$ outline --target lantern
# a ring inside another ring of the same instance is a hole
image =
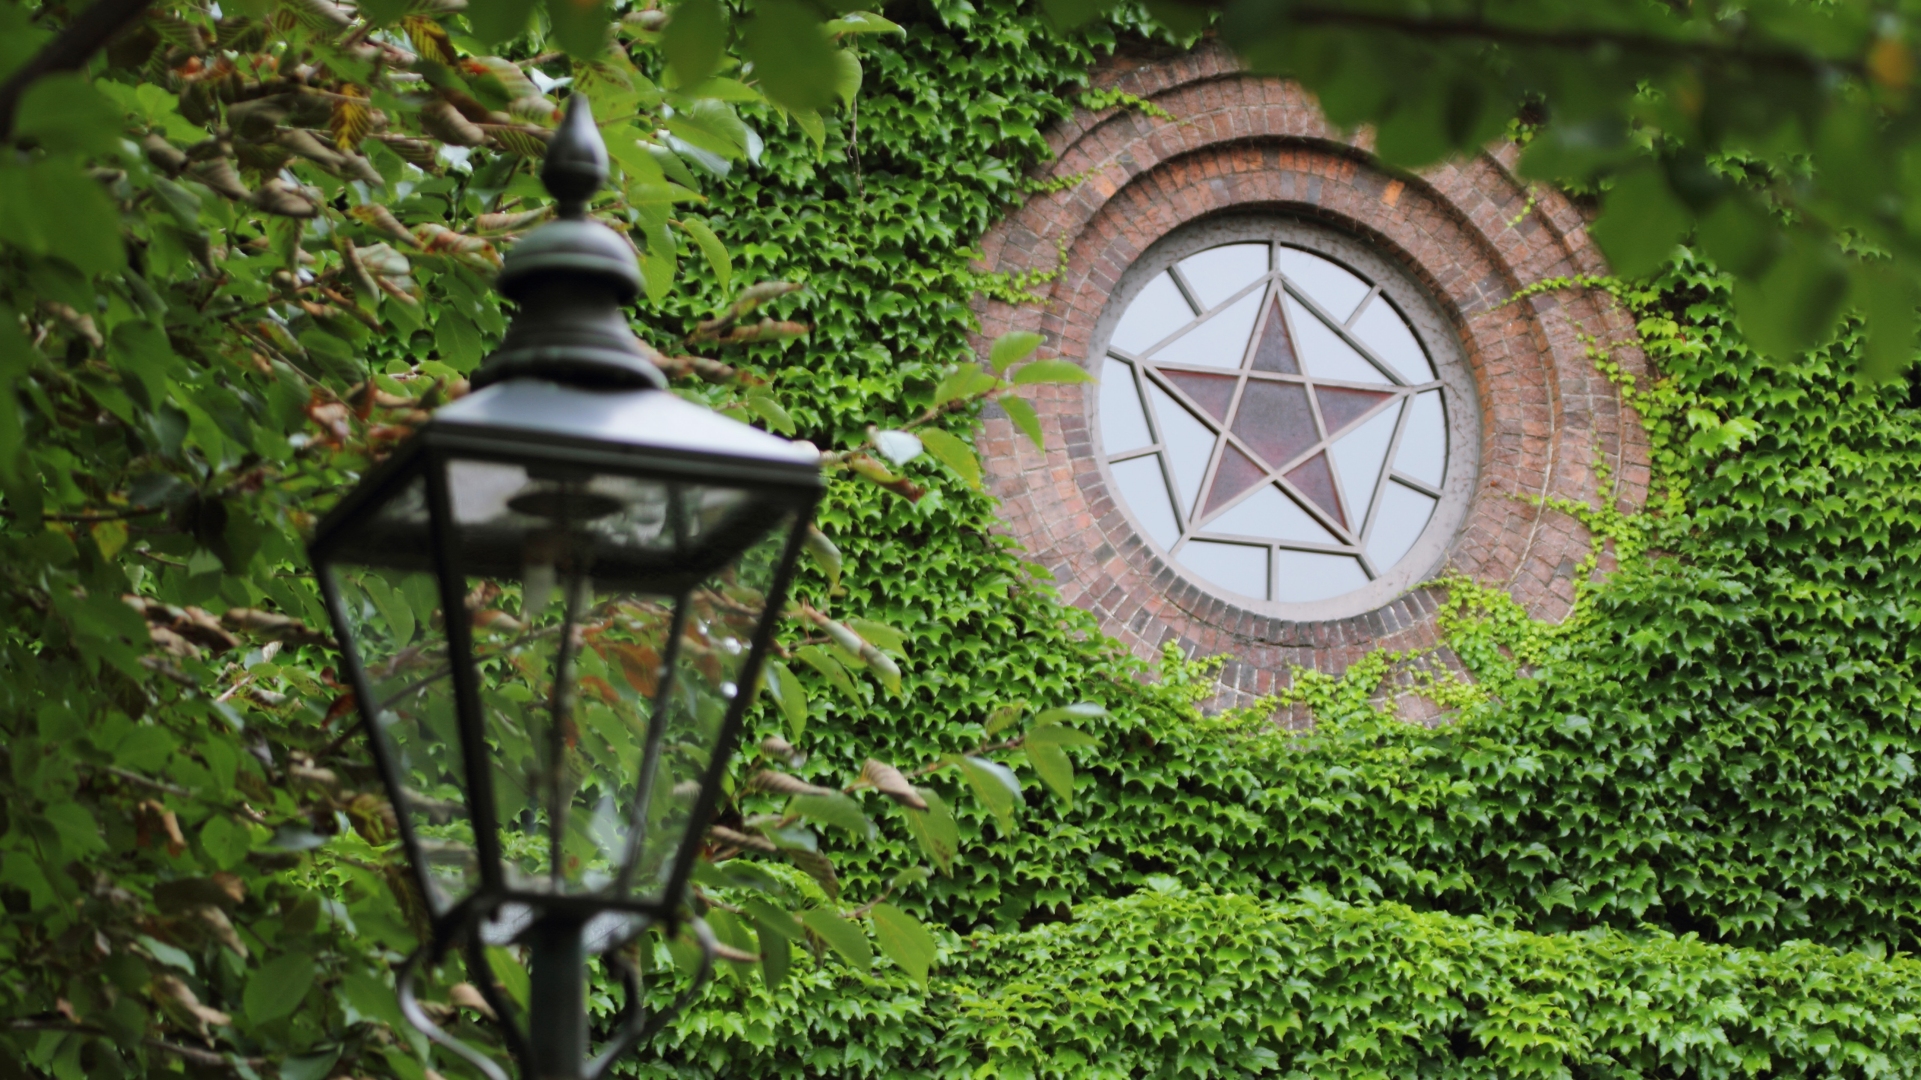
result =
[[[586,202],[605,180],[606,152],[581,96],[572,96],[541,173],[560,215],[510,249],[496,287],[518,307],[502,345],[473,379],[474,392],[440,409],[325,518],[309,548],[359,708],[433,934],[399,976],[403,1007],[422,1030],[499,1079],[495,1064],[435,1026],[413,999],[414,976],[458,946],[484,972],[486,944],[523,943],[532,956],[529,1030],[522,1032],[488,974],[480,977],[527,1075],[549,1080],[596,1075],[664,1018],[644,1016],[634,973],[628,970],[628,1013],[606,1052],[586,1062],[585,955],[618,947],[651,925],[683,926],[688,882],[821,486],[817,453],[675,397],[645,355],[621,312],[641,291],[629,243],[586,215]],[[711,966],[713,938],[694,920]]]

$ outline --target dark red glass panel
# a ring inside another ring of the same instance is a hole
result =
[[[1301,384],[1250,380],[1245,388],[1232,430],[1273,467],[1280,467],[1319,441],[1306,388]]]
[[[1222,453],[1203,516],[1210,515],[1250,488],[1263,481],[1267,475],[1267,471],[1229,442],[1223,446]]]
[[[1325,452],[1317,454],[1286,474],[1285,478],[1336,522],[1346,527],[1347,523],[1341,511],[1335,491],[1335,480]]]
[[[1230,375],[1206,374],[1196,372],[1170,371],[1162,369],[1162,374],[1208,414],[1218,421],[1226,421],[1238,377]]]
[[[1254,354],[1252,366],[1255,370],[1292,374],[1300,374],[1300,368],[1292,342],[1287,330],[1278,299],[1271,303],[1267,318]]]
[[[1316,387],[1316,393],[1320,405],[1322,417],[1331,439],[1380,403],[1392,397],[1391,393],[1331,387]]]

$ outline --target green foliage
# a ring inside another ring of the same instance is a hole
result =
[[[805,574],[698,888],[731,960],[721,981],[627,1069],[649,1075],[1326,1074],[1593,1075],[1912,1070],[1914,970],[1916,936],[1916,471],[1921,409],[1853,381],[1860,326],[1811,354],[1762,358],[1732,329],[1738,285],[1684,252],[1646,283],[1600,282],[1632,306],[1661,379],[1627,386],[1600,339],[1590,348],[1648,420],[1657,476],[1647,514],[1572,506],[1622,562],[1559,627],[1538,626],[1495,588],[1449,580],[1444,629],[1473,681],[1431,672],[1421,687],[1457,714],[1446,728],[1411,729],[1375,705],[1384,678],[1412,657],[1372,656],[1337,678],[1301,674],[1286,695],[1318,718],[1309,734],[1273,730],[1263,710],[1200,716],[1214,684],[1207,661],[1174,657],[1151,679],[999,536],[968,436],[989,400],[1039,441],[1035,415],[1013,386],[1083,377],[1018,337],[994,343],[985,369],[970,344],[970,299],[1027,287],[973,271],[968,246],[1016,199],[1114,28],[1064,36],[1011,3],[936,3],[900,23],[858,12],[821,25],[842,55],[827,112],[762,100],[721,6],[628,12],[590,63],[556,55],[545,8],[395,9],[363,40],[428,59],[415,83],[349,52],[362,15],[304,0],[255,15],[167,7],[62,96],[38,94],[0,179],[0,493],[0,727],[0,1007],[4,1052],[59,1080],[239,1065],[288,1077],[470,1075],[400,1020],[389,973],[422,933],[333,662],[298,544],[313,515],[460,383],[505,325],[483,280],[500,246],[548,213],[525,152],[555,103],[531,78],[568,78],[599,107],[621,182],[596,208],[636,240],[650,286],[637,323],[684,395],[817,443],[836,469]],[[253,74],[186,79],[226,53],[314,60],[283,115]],[[1697,215],[1699,243],[1757,282],[1766,252],[1742,262],[1739,198]],[[425,990],[462,1039],[490,1042],[448,967]],[[0,5],[0,66],[18,64],[40,30]],[[649,993],[668,1001],[685,943],[651,942]],[[528,992],[514,951],[499,951],[508,995]],[[142,149],[103,131],[94,93]],[[596,1023],[610,1023],[619,990],[595,991]],[[857,71],[859,114],[832,111]]]

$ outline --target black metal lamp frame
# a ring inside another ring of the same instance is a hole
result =
[[[719,483],[748,492],[789,526],[740,675],[741,691],[727,704],[688,824],[657,900],[537,892],[509,887],[505,879],[471,628],[466,618],[444,618],[467,813],[471,821],[480,882],[472,893],[431,919],[430,933],[397,972],[397,995],[408,1022],[492,1080],[509,1080],[499,1064],[434,1023],[415,996],[418,975],[460,949],[528,1080],[601,1080],[619,1057],[661,1029],[710,978],[719,946],[709,927],[685,909],[685,892],[781,610],[821,488],[817,462],[662,443],[640,453],[604,440],[508,426],[493,428],[432,420],[371,474],[322,521],[309,550],[331,618],[343,643],[343,669],[358,700],[381,779],[397,809],[404,804],[402,768],[378,733],[380,705],[351,636],[348,615],[330,566],[340,561],[379,508],[400,497],[405,485],[425,478],[428,548],[409,557],[435,576],[443,612],[460,612],[467,589],[457,555],[447,463],[453,458],[606,470],[632,477],[682,483]],[[612,231],[584,219],[586,201],[605,179],[606,153],[581,97],[575,95],[549,148],[543,179],[561,204],[561,221],[535,232],[511,251],[498,288],[522,305],[500,349],[474,380],[475,386],[531,378],[575,389],[664,393],[665,381],[637,344],[619,308],[638,296],[640,282],[631,249]],[[693,982],[666,1010],[646,1011],[640,975],[622,954],[623,947],[654,926],[672,935],[685,925],[693,932],[702,954]],[[624,982],[626,1003],[609,1042],[589,1060],[585,984],[589,922],[609,913],[626,916],[596,949]],[[667,565],[649,586],[678,598],[641,764],[642,785],[650,785],[661,750],[663,716],[690,591],[717,566]],[[525,1018],[498,985],[482,930],[512,907],[529,915],[516,937],[530,953],[531,996]],[[410,814],[396,813],[398,831],[423,900],[434,895],[429,866]]]

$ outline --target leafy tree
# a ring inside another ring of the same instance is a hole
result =
[[[1524,177],[1599,194],[1603,211],[1592,232],[1619,273],[1633,277],[1653,271],[1688,237],[1740,282],[1734,299],[1744,334],[1771,356],[1788,357],[1830,337],[1843,313],[1853,311],[1869,325],[1863,372],[1881,379],[1905,369],[1914,357],[1915,307],[1921,291],[1921,140],[1916,77],[1921,7],[1882,0],[1761,0],[1726,5],[1642,3],[1638,0],[1518,0],[1497,4],[1419,0],[1147,0],[1146,9],[1171,28],[1191,33],[1213,22],[1251,70],[1294,78],[1313,91],[1334,124],[1374,128],[1374,149],[1386,162],[1412,169],[1479,148],[1511,129],[1527,144],[1518,166]],[[1110,5],[1098,0],[1045,0],[1057,20],[1077,25]]]
[[[4,496],[0,709],[7,732],[0,895],[9,908],[0,1001],[34,1068],[64,1078],[186,1066],[321,1078],[338,1066],[422,1076],[424,1045],[398,1015],[385,974],[424,934],[423,907],[394,865],[392,813],[368,768],[300,543],[321,510],[466,381],[506,322],[487,285],[503,248],[554,213],[535,174],[564,95],[589,99],[620,175],[592,210],[634,242],[650,308],[640,328],[683,393],[791,435],[801,431],[762,366],[809,329],[799,284],[736,282],[734,256],[701,209],[711,184],[757,162],[771,138],[822,152],[828,119],[852,107],[862,79],[855,41],[902,30],[882,16],[767,2],[740,23],[711,2],[661,9],[436,1],[135,5],[112,0],[76,13],[54,4],[0,5],[0,390],[0,491]],[[848,893],[812,830],[824,824],[863,839],[875,830],[855,795],[881,793],[936,872],[949,873],[963,849],[949,804],[921,778],[952,769],[1004,823],[1021,802],[1019,781],[995,756],[1020,750],[1045,784],[1071,801],[1076,721],[1100,715],[1094,706],[1000,710],[977,748],[902,769],[869,756],[844,763],[844,777],[791,775],[812,703],[797,666],[833,692],[859,699],[869,679],[898,697],[906,634],[839,600],[842,555],[824,533],[809,545],[821,572],[799,595],[765,691],[789,730],[746,752],[695,901],[712,918],[730,957],[782,982],[796,942],[865,969],[878,951],[924,980],[936,957],[930,931],[892,900],[930,872],[909,864],[864,897]],[[994,344],[990,366],[951,364],[913,405],[874,404],[902,419],[848,439],[821,429],[829,471],[910,502],[926,489],[897,470],[926,454],[965,489],[980,487],[980,465],[955,425],[989,399],[1039,431],[1015,388],[1086,378],[1078,366],[1031,358],[1039,338],[1016,334]],[[505,998],[449,976],[439,993],[456,1006],[525,998],[526,977],[510,950],[496,950]],[[384,596],[383,613],[422,629],[440,617],[432,602]],[[474,618],[511,625],[513,598],[496,598]]]

